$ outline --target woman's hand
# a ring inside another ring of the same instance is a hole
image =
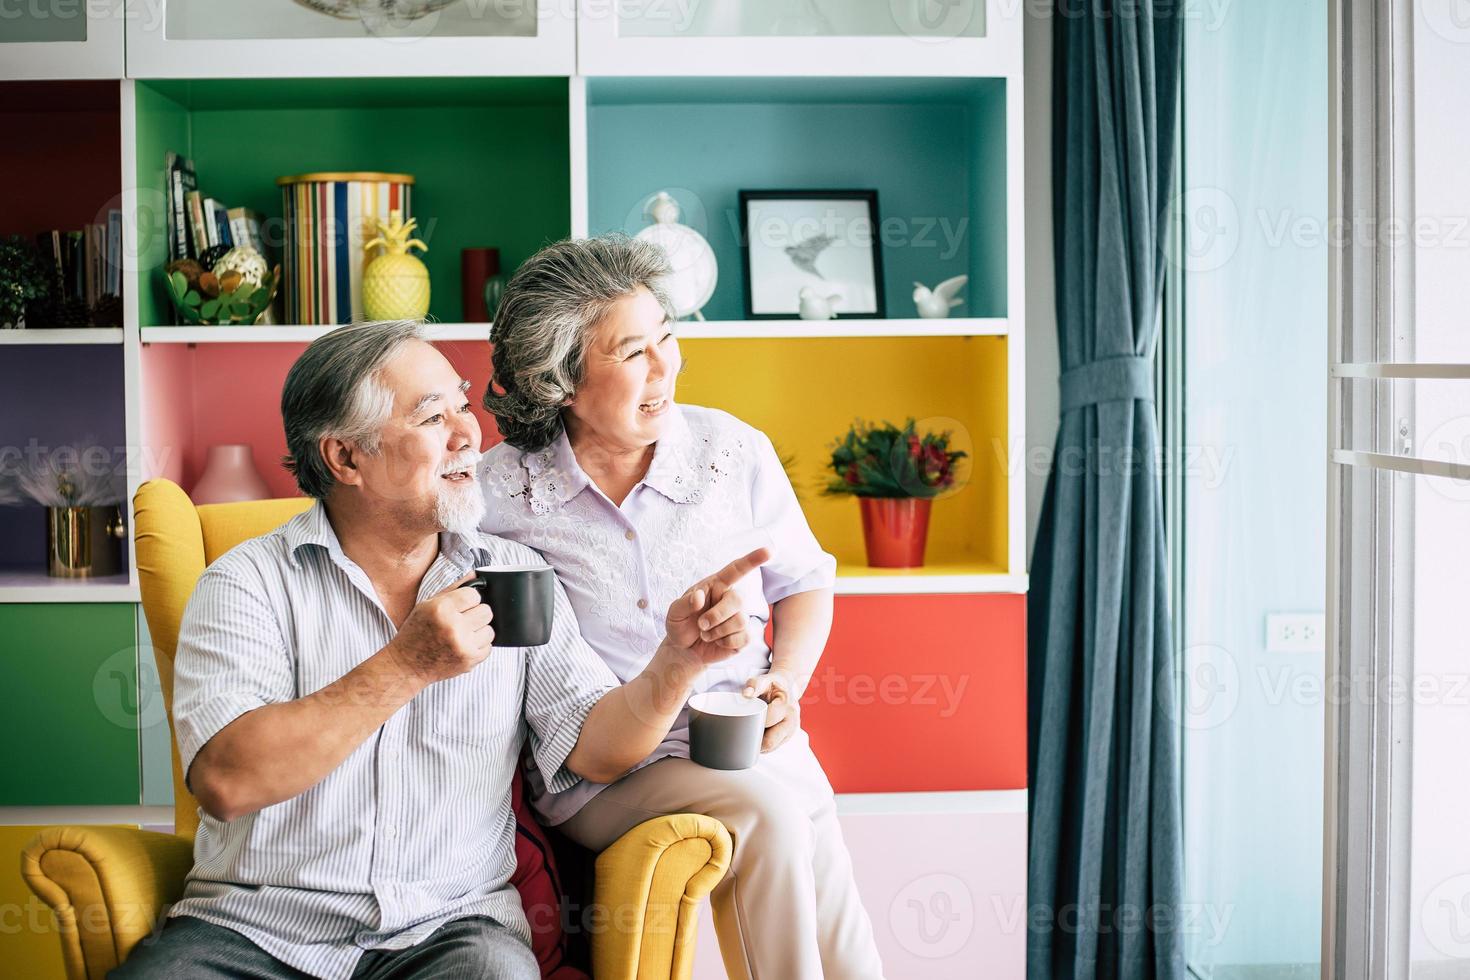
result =
[[[758,548],[692,586],[670,606],[666,618],[666,641],[681,650],[686,650],[706,665],[727,659],[750,642],[749,621],[739,594],[734,587],[739,580],[770,559],[769,550]]]
[[[793,693],[794,685],[784,671],[774,670],[751,678],[743,691],[747,697],[760,697],[768,702],[764,735],[761,749],[763,753],[772,751],[788,741],[800,728],[800,702]]]

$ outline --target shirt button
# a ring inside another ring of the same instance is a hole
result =
[[[645,598],[640,598],[637,603],[638,609],[646,609],[648,606],[648,600]]]
[[[635,540],[635,533],[632,529],[625,531],[625,538],[630,541]]]
[[[384,835],[387,839],[392,840],[396,838],[397,834],[395,826],[389,825],[384,828]]]

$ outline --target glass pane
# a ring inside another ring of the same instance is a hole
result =
[[[1415,0],[1413,83],[1413,175],[1414,187],[1415,317],[1410,348],[1398,359],[1428,362],[1470,362],[1470,327],[1465,316],[1470,308],[1470,202],[1465,164],[1470,157],[1470,128],[1464,124],[1464,95],[1470,88],[1470,6],[1463,0]]]
[[[377,37],[404,40],[426,37],[467,36],[536,36],[538,0],[249,0],[165,0],[167,38],[190,40],[349,38]],[[412,55],[411,49],[404,49],[404,58]]]
[[[1183,569],[1181,610],[1185,900],[1196,925],[1185,937],[1189,976],[1204,978],[1314,978],[1319,976],[1323,830],[1325,517],[1326,390],[1320,381],[1328,324],[1328,243],[1317,231],[1327,228],[1327,13],[1325,0],[1288,4],[1273,0],[1241,0],[1218,22],[1185,18],[1183,191],[1177,203],[1185,232],[1178,268],[1184,287]]]
[[[0,43],[47,42],[85,42],[87,35],[86,3],[82,0],[52,0],[48,3],[13,3],[0,11]]]
[[[1412,714],[1411,889],[1409,955],[1413,980],[1442,980],[1463,976],[1470,957],[1470,833],[1466,833],[1466,817],[1470,812],[1470,636],[1463,619],[1470,583],[1470,483],[1418,476],[1399,479],[1413,493],[1414,515],[1411,538],[1395,547],[1412,546],[1412,590],[1401,607],[1412,616],[1413,688],[1387,693],[1401,705],[1408,700]]]
[[[1381,406],[1383,413],[1376,422],[1352,426],[1345,436],[1348,443],[1341,448],[1464,465],[1470,465],[1470,381],[1434,379],[1405,380],[1351,378],[1339,381],[1345,397]]]
[[[621,0],[619,7],[619,31],[622,36],[655,37],[838,36],[906,36],[929,39],[985,36],[985,0],[728,0],[718,3],[678,3],[661,0]]]

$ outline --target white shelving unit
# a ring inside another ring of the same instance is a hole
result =
[[[1008,318],[913,319],[831,320],[826,321],[786,320],[681,321],[675,330],[680,339],[742,339],[813,338],[979,336],[1001,337],[1010,335]],[[269,325],[261,326],[203,326],[145,327],[140,330],[142,343],[308,343],[337,328],[333,325]],[[487,341],[491,323],[430,323],[427,328],[432,339],[446,341]],[[95,342],[121,342],[121,330],[115,339]]]
[[[218,23],[186,27],[178,15],[187,15],[187,3],[170,15],[179,0],[127,0],[127,69],[129,78],[185,78],[428,76],[567,76],[576,72],[576,16],[566,0],[539,0],[510,4],[483,3],[459,4],[407,23],[351,25],[312,11],[279,3],[271,12],[276,16],[291,16],[311,29],[331,30],[343,36],[260,37],[230,36]],[[507,10],[512,17],[524,10],[531,21],[532,35],[505,35]],[[243,31],[250,31],[265,13],[251,4],[236,7]]]
[[[960,0],[951,3],[865,2],[850,0],[831,12],[839,22],[780,25],[792,5],[750,4],[769,12],[747,15],[730,5],[641,4],[625,10],[603,0],[580,0],[582,14],[578,26],[578,63],[580,74],[615,76],[913,76],[1021,75],[1023,5],[989,0]]]
[[[202,326],[146,327],[141,329],[140,342],[147,344],[292,343],[306,344],[336,329],[338,325],[260,325],[256,326]],[[428,325],[428,332],[432,340],[445,341],[488,341],[490,323],[434,323]]]
[[[925,345],[993,358],[994,429],[982,433],[1015,454],[1024,446],[1025,334],[1022,5],[994,0],[929,5],[940,21],[913,26],[925,2],[850,0],[873,17],[893,17],[892,29],[873,24],[867,36],[772,36],[769,32],[730,33],[708,18],[729,16],[740,2],[688,9],[702,22],[666,31],[628,29],[615,3],[598,0],[536,0],[535,36],[462,36],[295,38],[186,38],[168,29],[168,9],[188,0],[103,0],[126,7],[126,16],[93,19],[83,46],[0,44],[0,78],[117,78],[121,89],[122,189],[126,282],[136,283],[149,200],[139,188],[139,116],[149,119],[146,99],[175,84],[162,79],[313,79],[312,110],[334,110],[355,78],[537,76],[567,79],[568,213],[572,235],[610,224],[594,212],[596,181],[609,173],[596,145],[597,115],[622,99],[649,105],[711,102],[716,106],[799,103],[867,106],[918,86],[935,93],[984,91],[984,133],[1005,136],[985,165],[1002,180],[967,188],[968,201],[994,200],[994,209],[972,211],[972,244],[994,245],[995,267],[976,259],[970,287],[990,289],[998,302],[966,309],[1004,315],[933,320],[910,318],[821,321],[728,319],[682,322],[675,331],[684,341],[811,339],[874,339],[851,347],[902,347],[902,338],[994,338],[983,342],[930,341]],[[875,890],[868,896],[879,929],[895,902],[928,902],[931,895],[901,891],[915,875],[960,877],[972,892],[1024,903],[1025,790],[991,789],[978,792],[908,792],[842,795],[842,819],[864,840],[853,853]],[[334,329],[331,325],[224,327],[154,326],[164,315],[140,312],[138,290],[127,289],[122,330],[0,331],[0,344],[122,344],[126,443],[142,451],[129,471],[128,498],[150,474],[150,450],[234,440],[224,426],[182,436],[163,430],[227,408],[201,408],[215,392],[192,390],[172,406],[158,392],[199,365],[235,364],[236,352],[213,345],[302,345]],[[848,608],[947,609],[963,625],[970,610],[1018,609],[1026,592],[1025,467],[1011,458],[995,484],[994,510],[976,511],[997,534],[990,559],[892,571],[841,566],[836,589]],[[89,581],[50,580],[42,571],[0,573],[0,603],[138,602],[139,592],[130,542],[128,575]],[[1008,976],[1024,951],[1024,930],[987,938],[974,959],[890,963],[889,975]],[[990,655],[1020,664],[1021,653],[967,635],[952,659],[936,668],[973,678]],[[429,325],[432,339],[459,343],[460,357],[479,357],[492,325],[448,322]],[[241,346],[242,365],[288,363],[292,350]],[[908,840],[925,861],[909,869],[891,841]],[[969,685],[964,717],[976,717],[980,684]],[[259,394],[267,387],[245,366],[237,374]],[[775,9],[779,4],[745,0],[746,9]],[[661,94],[644,99],[642,76]],[[163,153],[154,133],[143,151]],[[911,670],[899,649],[893,670]],[[1000,866],[992,860],[1002,851],[1017,858]],[[1024,668],[1016,666],[1015,682],[1024,692]],[[1011,786],[1024,775],[982,785]]]
[[[76,4],[58,3],[30,5],[16,4],[2,15],[8,32],[16,32],[28,18],[41,18],[70,25],[80,18],[85,21],[82,40],[0,41],[0,80],[84,79],[122,78],[124,74],[124,0],[87,0]]]
[[[34,329],[0,330],[0,346],[47,345],[118,345],[124,342],[124,328],[79,328],[75,329]]]
[[[681,339],[780,338],[926,337],[947,336],[1007,336],[1009,320],[1005,318],[902,319],[896,318],[840,319],[821,321],[795,319],[781,320],[681,321],[675,332]]]
[[[835,592],[840,595],[1004,594],[1025,592],[1027,588],[1028,576],[1007,574],[948,574],[919,569],[910,571],[896,570],[890,574],[867,572],[860,574],[844,574],[843,569],[839,567]]]
[[[128,574],[84,579],[67,579],[50,577],[43,571],[0,570],[0,604],[7,603],[116,602],[135,603],[140,601],[138,586],[130,583]]]

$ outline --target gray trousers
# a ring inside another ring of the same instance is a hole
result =
[[[538,980],[539,968],[530,948],[510,930],[486,917],[469,917],[448,922],[418,945],[399,950],[373,950],[365,952],[352,975],[353,980],[406,980],[411,977],[443,980]],[[181,916],[170,919],[155,941],[139,943],[126,962],[108,974],[109,980],[309,980],[310,975],[282,963],[236,932],[193,917]]]

